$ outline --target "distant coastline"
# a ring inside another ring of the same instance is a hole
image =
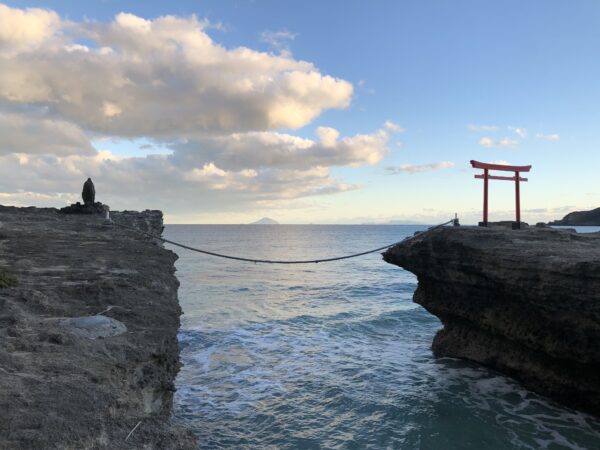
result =
[[[563,217],[562,219],[553,221],[548,223],[548,225],[553,226],[600,226],[600,207],[595,209],[587,211],[578,211],[572,212]]]

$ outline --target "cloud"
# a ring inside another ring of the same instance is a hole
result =
[[[505,137],[499,140],[495,140],[489,137],[484,137],[479,140],[479,145],[486,148],[506,148],[513,147],[517,144],[516,140]]]
[[[481,132],[495,132],[500,128],[494,125],[484,125],[468,124],[467,127],[470,131]]]
[[[516,134],[522,139],[526,139],[528,135],[528,133],[526,129],[521,127],[517,127],[509,126],[508,129]]]
[[[65,156],[43,155],[31,159],[18,154],[0,155],[0,198],[3,203],[23,204],[23,200],[40,201],[47,206],[62,206],[78,199],[82,181],[90,176],[94,179],[99,200],[109,204],[115,209],[131,208],[133,204],[136,208],[160,208],[171,214],[188,214],[195,211],[209,212],[238,211],[242,208],[254,208],[266,203],[288,202],[300,198],[330,194],[356,189],[357,186],[344,183],[333,178],[326,167],[316,167],[304,170],[287,169],[241,170],[225,170],[210,162],[197,167],[180,166],[172,155],[152,155],[145,157],[118,157],[107,151],[101,151],[92,156]],[[24,197],[25,192],[32,193]]]
[[[294,136],[289,134],[266,131],[260,132],[236,133],[230,135],[195,137],[183,142],[170,145],[174,152],[173,160],[180,166],[196,167],[211,162],[226,170],[258,169],[275,168],[280,169],[307,170],[317,167],[373,165],[382,160],[386,151],[390,133],[384,128],[369,134],[360,134],[339,139],[340,134],[336,129],[325,127],[318,127],[316,131],[319,139],[315,140]]]
[[[539,139],[547,141],[559,141],[560,139],[560,135],[558,134],[549,134],[537,133],[536,136],[537,139]]]
[[[386,167],[386,172],[391,175],[394,175],[404,173],[412,174],[419,173],[435,171],[447,169],[455,166],[454,162],[446,161],[441,162],[419,165],[408,164],[404,164],[399,166],[391,167]]]
[[[16,9],[0,4],[0,51],[0,55],[10,55],[24,51],[34,49],[50,39],[58,30],[60,23],[59,15],[51,11],[37,8],[21,9]]]
[[[391,121],[387,120],[384,124],[385,129],[392,132],[397,133],[403,133],[405,130],[399,125]]]
[[[492,138],[488,137],[484,137],[480,139],[479,144],[480,145],[487,148],[494,147],[495,142],[494,141]]]
[[[83,130],[76,125],[60,119],[48,119],[29,109],[28,114],[4,111],[0,107],[0,154],[15,153],[31,155],[49,153],[57,155],[82,154],[93,155],[95,151]]]
[[[69,121],[91,132],[129,138],[137,137],[174,138],[193,133],[221,133],[298,128],[308,124],[326,109],[348,107],[354,89],[349,82],[322,74],[309,62],[296,60],[287,54],[275,55],[241,47],[228,49],[216,43],[205,31],[209,24],[194,17],[165,16],[150,20],[126,13],[118,14],[111,23],[90,22],[74,23],[61,20],[54,13],[42,10],[20,10],[3,6],[0,27],[3,45],[13,50],[0,56],[0,101],[47,107],[49,115]],[[17,31],[31,22],[32,32]],[[82,38],[91,43],[86,48],[80,44]],[[10,25],[16,16],[19,27]]]
[[[286,30],[276,31],[264,30],[260,35],[260,41],[269,45],[273,48],[277,50],[289,50],[289,43],[295,39],[297,35]]]
[[[331,176],[331,167],[376,164],[384,157],[391,134],[404,130],[389,120],[378,130],[346,137],[332,127],[316,126],[316,138],[298,137],[290,130],[306,126],[327,109],[345,109],[351,102],[354,87],[349,82],[323,73],[310,62],[299,60],[284,51],[277,55],[244,47],[225,48],[207,33],[213,25],[194,16],[183,17],[167,16],[149,19],[126,13],[117,14],[111,22],[69,21],[46,9],[21,9],[0,5],[0,200],[20,204],[27,202],[58,206],[77,200],[82,182],[90,175],[96,183],[99,199],[116,208],[162,208],[172,214],[231,210],[289,203],[312,196],[326,195],[359,188]],[[102,148],[103,142],[142,141],[141,149],[154,153],[141,157],[117,156]],[[295,37],[291,32],[264,32],[262,38],[281,48]]]
[[[172,145],[172,153],[139,157],[116,156],[108,151],[100,151],[89,154],[35,154],[11,153],[0,156],[0,190],[3,202],[22,204],[25,199],[41,202],[48,206],[60,206],[77,200],[82,181],[91,176],[97,185],[98,199],[109,204],[114,208],[161,208],[172,214],[186,214],[200,209],[204,212],[232,211],[293,201],[301,198],[332,194],[357,189],[358,186],[345,183],[330,176],[330,166],[374,164],[382,159],[390,135],[383,129],[367,134],[341,138],[335,128],[317,128],[319,139],[313,140],[276,132],[255,132],[209,137],[199,137]],[[23,192],[41,193],[45,196],[23,196]]]
[[[340,134],[338,130],[328,127],[318,127],[316,131],[320,139],[320,142],[323,147],[330,148],[334,148],[336,145]]]

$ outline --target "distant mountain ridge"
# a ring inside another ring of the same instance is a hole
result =
[[[549,225],[560,226],[600,226],[600,207],[589,211],[578,211],[572,212],[563,217],[563,219],[550,222],[549,221]]]
[[[278,222],[273,219],[266,217],[264,217],[259,220],[255,222],[251,223],[251,225],[256,225],[254,224],[263,225],[279,225],[279,222]]]

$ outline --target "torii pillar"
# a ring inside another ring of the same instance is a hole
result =
[[[488,223],[488,179],[496,180],[515,181],[515,195],[516,217],[516,228],[520,228],[521,221],[520,206],[520,181],[526,182],[529,179],[520,177],[520,172],[529,172],[532,166],[516,166],[496,164],[484,163],[472,160],[470,162],[473,168],[479,169],[483,169],[483,174],[474,175],[475,178],[484,180],[483,218],[482,225],[487,227]],[[515,172],[513,177],[488,175],[490,170]]]

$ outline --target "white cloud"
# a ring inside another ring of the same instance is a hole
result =
[[[196,168],[180,166],[171,155],[153,155],[146,157],[117,157],[108,152],[99,152],[93,156],[69,156],[61,157],[46,155],[23,160],[22,155],[13,154],[0,156],[0,197],[3,203],[23,203],[23,192],[37,193],[41,195],[38,199],[46,206],[62,206],[78,199],[82,181],[89,176],[95,181],[98,200],[110,204],[113,209],[133,208],[160,208],[172,214],[217,211],[237,211],[241,208],[252,208],[264,203],[288,202],[301,198],[347,191],[357,187],[334,180],[326,167],[317,167],[305,170],[281,169],[243,170],[225,170],[210,162]],[[32,202],[37,200],[29,195]]]
[[[509,126],[508,129],[516,134],[522,139],[526,139],[528,135],[528,133],[526,129],[521,127],[517,127]]]
[[[479,145],[486,148],[507,148],[515,146],[518,142],[516,140],[505,137],[499,140],[495,140],[489,137],[484,137],[479,140]]]
[[[116,104],[111,102],[104,102],[102,108],[103,114],[107,117],[112,117],[120,115],[122,113],[122,109]]]
[[[276,55],[245,48],[224,48],[206,34],[210,24],[195,17],[164,16],[152,20],[125,13],[118,14],[110,23],[65,21],[52,11],[16,9],[0,6],[0,199],[4,204],[30,202],[58,207],[78,199],[82,181],[89,176],[95,180],[99,199],[116,208],[161,208],[172,214],[231,210],[293,202],[308,197],[343,192],[359,187],[332,177],[330,167],[376,164],[384,158],[391,133],[404,131],[400,126],[389,121],[373,132],[343,137],[337,129],[317,126],[315,139],[296,136],[286,130],[305,126],[326,109],[348,107],[354,90],[349,82],[321,73],[312,63],[296,59],[286,52]],[[103,142],[130,140],[145,143],[140,147],[154,153],[143,157],[123,157],[104,150],[97,151],[90,142],[101,148]]]
[[[0,154],[0,191],[3,195],[3,202],[18,203],[23,200],[22,191],[43,193],[46,197],[26,197],[49,206],[61,206],[77,199],[83,181],[90,175],[97,185],[98,199],[109,204],[114,208],[161,208],[172,214],[190,213],[200,207],[204,212],[242,209],[293,201],[300,198],[344,192],[358,187],[335,179],[330,174],[330,166],[374,164],[385,155],[388,133],[382,129],[369,134],[332,139],[337,130],[320,128],[320,140],[312,140],[275,132],[254,132],[212,137],[197,137],[173,146],[173,153],[140,157],[121,157],[104,150],[88,155],[73,154],[55,155],[49,154],[35,155],[20,153]],[[63,192],[73,192],[69,197]]]
[[[33,49],[51,38],[58,30],[60,23],[59,15],[51,11],[37,8],[21,9],[12,8],[0,3],[0,55],[11,55],[19,52]]]
[[[404,132],[405,130],[399,125],[389,120],[386,120],[384,124],[385,129],[391,132],[400,133]]]
[[[480,139],[479,144],[481,146],[489,148],[494,146],[494,141],[492,138],[488,137],[484,137]]]
[[[512,147],[516,145],[517,143],[518,142],[514,140],[506,137],[497,142],[497,147],[503,148],[506,147]]]
[[[323,147],[327,147],[331,148],[335,147],[340,134],[338,130],[328,127],[318,127],[316,131],[321,143]]]
[[[560,135],[558,134],[549,134],[537,133],[536,136],[537,140],[538,139],[549,141],[559,141],[560,139]]]
[[[494,125],[484,125],[471,124],[467,125],[467,127],[470,131],[481,132],[493,132],[498,131],[499,127]]]
[[[389,167],[386,168],[386,172],[389,174],[396,174],[405,173],[412,174],[426,172],[436,171],[450,168],[455,166],[454,162],[446,161],[441,162],[419,165],[408,164],[404,164],[399,166]]]
[[[211,161],[223,169],[230,170],[277,168],[280,169],[305,170],[317,167],[346,166],[355,166],[378,163],[385,155],[390,134],[383,128],[370,134],[361,134],[349,137],[339,138],[339,132],[333,128],[318,127],[316,131],[319,138],[318,141],[282,133],[265,131],[261,132],[235,133],[230,135],[193,137],[182,143],[173,144],[171,148],[175,151],[174,160],[180,166],[199,166]]]
[[[202,132],[232,132],[301,127],[309,123],[325,109],[344,108],[349,105],[353,90],[349,82],[321,74],[311,63],[294,59],[289,55],[274,55],[242,47],[227,49],[213,41],[206,31],[207,24],[193,16],[185,18],[165,16],[150,20],[121,12],[111,23],[68,23],[58,20],[55,13],[44,12],[55,18],[52,24],[28,39],[3,31],[4,41],[10,43],[16,40],[35,42],[35,46],[16,46],[14,52],[0,56],[0,100],[13,103],[45,105],[54,114],[94,132],[125,137],[178,137],[184,134]],[[88,51],[71,51],[81,38],[93,41]],[[0,21],[0,31],[5,30],[11,19],[6,17]],[[57,46],[51,37],[62,33],[62,44]],[[21,14],[22,10],[8,8],[10,17]],[[118,111],[119,120],[112,120]]]
[[[288,50],[290,41],[292,41],[296,38],[297,34],[290,32],[286,30],[276,31],[264,30],[260,35],[260,41],[269,45],[273,48],[277,50]]]

